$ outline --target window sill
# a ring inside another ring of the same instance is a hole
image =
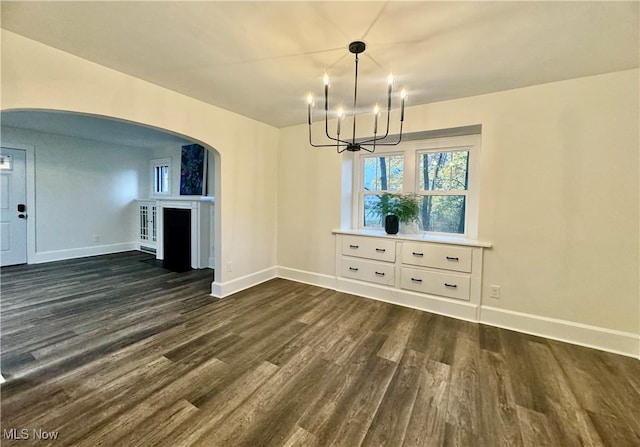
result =
[[[429,242],[456,245],[490,248],[492,247],[492,242],[482,241],[457,236],[435,235],[421,233],[415,234],[403,234],[389,235],[383,230],[368,230],[360,229],[358,230],[333,230],[332,233],[337,234],[353,235],[373,237],[381,237],[390,239],[416,241]]]

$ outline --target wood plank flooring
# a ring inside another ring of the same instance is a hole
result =
[[[640,447],[640,362],[634,359],[462,321],[280,279],[276,279],[219,301],[209,296],[212,270],[172,273],[156,265],[148,254],[132,252],[101,257],[1,269],[1,372],[8,381],[1,386],[2,446],[311,446],[469,446],[490,447],[591,446]]]

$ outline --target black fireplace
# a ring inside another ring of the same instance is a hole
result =
[[[183,272],[191,269],[191,209],[164,208],[163,217],[163,233],[164,255],[163,265],[166,269],[178,272]]]

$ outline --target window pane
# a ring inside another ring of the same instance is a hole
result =
[[[398,190],[402,188],[403,176],[403,155],[395,155],[393,156],[388,156],[366,157],[364,160],[364,191],[370,191]]]
[[[165,193],[169,192],[168,190],[169,178],[168,180],[169,172],[168,166],[162,166],[161,171],[162,169],[161,184],[161,192]]]
[[[161,177],[160,172],[160,168],[161,167],[157,166],[154,169],[154,192],[161,192],[161,188],[160,181]]]
[[[423,196],[420,213],[420,230],[427,231],[463,234],[465,231],[465,219],[466,197],[457,195],[449,195],[445,196]]]
[[[154,168],[154,193],[169,193],[169,177],[170,171],[168,165],[155,165]]]
[[[382,217],[379,212],[375,211],[372,209],[375,204],[379,203],[380,197],[376,195],[364,195],[364,221],[363,223],[365,227],[382,227]]]
[[[423,153],[419,155],[419,173],[420,181],[419,185],[421,190],[467,190],[468,186],[468,173],[469,151],[459,151],[457,152]]]

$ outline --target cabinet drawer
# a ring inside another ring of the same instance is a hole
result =
[[[342,276],[354,279],[376,283],[391,286],[395,286],[394,275],[394,265],[390,264],[380,263],[350,258],[342,258]]]
[[[401,273],[401,288],[414,291],[464,300],[470,300],[470,278],[468,275],[434,272],[425,270],[408,268],[402,268]]]
[[[342,241],[342,254],[348,256],[354,256],[369,259],[390,262],[395,262],[395,241],[377,238],[350,236],[343,236]]]
[[[461,247],[423,243],[416,243],[404,242],[402,249],[402,263],[407,264],[464,272],[471,272],[472,262],[472,249],[467,247]]]

